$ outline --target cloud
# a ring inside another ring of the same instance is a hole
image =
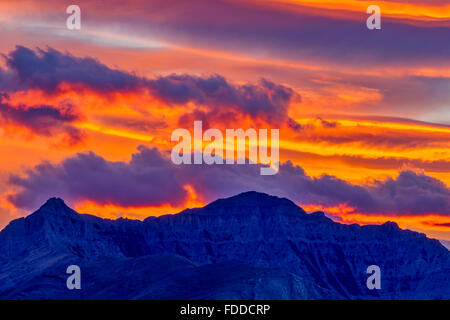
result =
[[[450,223],[432,223],[431,225],[439,227],[443,227],[450,228]]]
[[[309,130],[295,136],[295,141],[304,141],[310,143],[321,143],[334,146],[341,145],[349,145],[357,143],[366,148],[375,147],[383,149],[394,150],[422,149],[429,148],[446,148],[448,145],[448,133],[436,131],[432,133],[432,130],[426,131],[414,130],[413,125],[409,131],[406,125],[400,130],[395,128],[395,122],[392,129],[386,130],[386,128],[378,127],[375,123],[373,126],[363,125],[354,128],[343,126],[334,125],[321,123],[326,130],[321,130],[319,126],[314,127],[310,124],[303,127],[317,130]]]
[[[419,214],[432,213],[437,213],[450,215],[450,190],[439,180],[422,174],[418,174],[412,171],[402,171],[396,179],[389,178],[381,182],[376,182],[375,186],[369,189],[377,203],[377,207],[373,208],[381,212],[387,213],[386,208],[393,209],[393,212],[410,212]],[[380,205],[385,203],[385,206]]]
[[[253,190],[286,197],[298,203],[331,206],[342,204],[354,207],[356,212],[371,214],[404,215],[416,215],[431,214],[450,215],[450,191],[440,180],[410,171],[401,171],[397,178],[374,182],[369,185],[356,185],[329,175],[313,178],[308,176],[301,167],[294,165],[289,161],[280,165],[279,174],[271,176],[260,176],[258,165],[186,165],[176,166],[156,149],[140,147],[129,162],[110,162],[92,153],[78,154],[57,164],[43,163],[26,171],[23,175],[11,175],[10,184],[20,189],[17,193],[10,195],[9,199],[14,205],[31,209],[36,207],[48,198],[54,196],[59,196],[71,201],[90,200],[102,204],[110,203],[123,206],[148,206],[164,204],[182,205],[186,199],[187,195],[183,187],[188,184],[192,186],[202,200],[209,201],[246,191]]]
[[[54,93],[61,89],[61,85],[66,84],[71,86],[91,89],[102,94],[129,91],[138,92],[147,91],[156,99],[170,106],[183,105],[190,103],[208,108],[208,115],[215,115],[219,118],[225,113],[235,112],[272,122],[287,121],[288,108],[291,102],[301,98],[290,88],[270,81],[266,79],[260,79],[257,83],[233,84],[220,75],[198,76],[183,74],[174,74],[152,78],[143,78],[127,72],[110,68],[97,60],[87,57],[83,58],[75,57],[68,53],[62,53],[52,48],[32,50],[18,45],[14,50],[5,57],[9,70],[0,73],[0,84],[8,82],[1,79],[12,78],[16,74],[17,89],[29,88],[38,89],[50,94]]]
[[[443,6],[448,4],[448,1],[446,0],[386,0],[384,1],[391,2],[395,2],[409,4],[419,4],[433,6]]]
[[[9,197],[11,202],[20,207],[33,208],[46,199],[51,194],[59,196],[70,201],[92,200],[98,203],[107,204],[115,204],[123,206],[144,206],[159,205],[168,203],[175,204],[183,204],[187,195],[186,192],[176,179],[177,168],[161,155],[157,150],[140,147],[137,153],[133,155],[130,162],[110,162],[91,152],[87,153],[80,153],[57,164],[46,162],[40,164],[26,172],[24,177],[12,174],[9,180],[11,184],[22,187],[22,191]]]
[[[57,107],[46,105],[28,106],[21,104],[16,106],[3,102],[2,96],[0,94],[0,123],[3,125],[12,125],[24,127],[36,134],[44,136],[50,136],[61,133],[67,137],[67,142],[71,145],[81,142],[84,136],[82,132],[73,125],[74,122],[81,119],[81,115],[75,112],[73,106],[69,104],[63,104]]]
[[[265,79],[261,79],[257,84],[249,84],[237,85],[229,83],[225,78],[219,75],[214,75],[206,77],[201,77],[189,75],[178,75],[174,74],[169,76],[159,77],[154,80],[148,80],[148,86],[153,94],[168,104],[185,104],[189,102],[209,107],[210,111],[221,111],[228,112],[231,110],[242,112],[254,118],[263,118],[269,121],[282,121],[287,120],[287,113],[290,102],[295,99],[299,99],[299,96],[292,89],[282,85],[277,84]]]
[[[137,35],[148,37],[149,30],[153,30],[152,39],[165,41],[169,39],[181,47],[198,47],[223,52],[244,52],[251,56],[266,56],[284,60],[327,61],[341,65],[364,67],[371,65],[423,65],[424,62],[436,65],[446,62],[450,52],[450,44],[444,41],[448,33],[448,24],[430,21],[421,24],[411,23],[415,19],[395,19],[382,15],[382,31],[370,33],[365,24],[368,15],[364,11],[350,13],[345,6],[338,11],[331,9],[322,9],[310,10],[299,3],[271,2],[259,3],[255,1],[223,1],[193,0],[185,3],[173,0],[156,0],[135,4],[140,10],[122,10],[119,15],[113,12],[101,12],[92,8],[98,26],[107,25],[112,21],[127,28]],[[405,8],[404,16],[409,16]]]
[[[303,161],[326,164],[334,161],[336,163],[343,163],[351,167],[355,170],[365,169],[378,170],[399,170],[407,168],[429,172],[448,172],[448,168],[450,167],[450,161],[444,160],[432,160],[410,159],[406,157],[368,157],[357,155],[321,155],[307,152],[295,151],[296,156]]]
[[[322,117],[317,117],[317,118],[321,123],[323,127],[328,128],[336,128],[338,125],[338,123],[333,121],[328,121],[324,119],[320,118]]]
[[[168,128],[168,124],[162,119],[153,119],[149,120],[143,119],[138,119],[121,115],[97,115],[90,118],[104,124],[122,128],[130,129],[139,131],[144,132],[148,132]]]
[[[370,33],[365,24],[367,15],[363,6],[360,11],[352,12],[355,7],[351,0],[337,10],[310,0],[308,6],[317,7],[312,3],[317,3],[319,8],[309,8],[300,1],[278,1],[225,1],[193,0],[186,2],[170,0],[132,1],[132,6],[121,1],[107,2],[117,10],[109,10],[104,1],[94,0],[82,5],[90,15],[90,22],[92,26],[101,30],[113,24],[117,29],[123,30],[134,36],[155,41],[174,43],[179,47],[193,47],[223,52],[244,52],[252,56],[274,57],[281,60],[330,61],[340,65],[350,65],[362,67],[391,64],[415,65],[432,64],[436,66],[446,62],[450,52],[450,43],[441,39],[446,39],[448,34],[448,23],[445,18],[432,21],[428,15],[434,11],[435,18],[442,17],[446,10],[433,9],[433,5],[441,5],[446,0],[413,1],[422,7],[408,6],[401,8],[395,5],[396,11],[400,10],[398,18],[389,17],[387,8],[382,15],[382,30]],[[57,5],[46,4],[45,15],[54,18]],[[43,16],[42,3],[38,4],[39,18]],[[412,4],[409,0],[396,1]],[[393,8],[384,2],[384,7]],[[424,20],[421,24],[416,20]]]
[[[355,75],[357,76],[347,77],[347,81],[362,88],[367,88],[371,90],[376,90],[383,95],[381,100],[370,103],[363,101],[359,107],[368,112],[372,110],[375,106],[383,111],[390,111],[394,108],[401,113],[408,114],[425,114],[431,111],[442,110],[450,103],[450,77],[445,75],[437,76],[400,75],[401,69],[397,70],[398,75],[387,77],[385,75],[373,76]],[[443,121],[441,117],[436,121]]]
[[[84,58],[75,57],[68,53],[64,54],[52,48],[44,50],[38,48],[34,51],[28,48],[22,46],[18,46],[5,57],[6,63],[10,70],[16,73],[21,83],[31,88],[38,88],[48,93],[52,93],[58,90],[61,83],[67,83],[73,85],[82,85],[101,92],[136,90],[142,80],[134,75],[110,68],[96,60],[88,57]]]

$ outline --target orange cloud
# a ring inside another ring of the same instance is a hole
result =
[[[449,227],[450,221],[450,217],[446,216],[429,214],[418,216],[401,216],[393,214],[380,215],[366,214],[357,211],[356,209],[345,204],[341,204],[337,206],[327,207],[311,204],[300,205],[305,211],[310,212],[322,211],[326,213],[329,217],[338,222],[348,224],[352,224],[354,223],[362,225],[375,224],[382,224],[388,221],[396,222],[402,229],[409,229],[428,234],[429,236],[445,240],[450,240],[450,231]]]
[[[124,207],[112,204],[100,204],[89,200],[74,204],[74,209],[80,213],[84,213],[93,214],[100,217],[110,219],[115,219],[122,217],[141,220],[153,216],[159,216],[167,214],[173,214],[178,213],[187,208],[203,207],[205,203],[199,200],[194,188],[189,185],[185,185],[184,188],[188,194],[186,201],[182,206],[174,206],[170,204],[166,204],[157,206],[126,207]]]
[[[450,16],[450,5],[440,1],[430,1],[412,2],[407,0],[401,1],[379,1],[375,2],[366,0],[283,0],[269,1],[265,0],[266,4],[275,3],[289,5],[294,5],[288,8],[296,10],[294,6],[306,7],[326,10],[325,12],[315,11],[313,12],[335,16],[348,17],[352,16],[346,15],[342,11],[348,11],[354,13],[365,13],[367,8],[371,5],[376,4],[382,9],[382,14],[389,17],[407,19],[405,18],[421,21],[446,21]]]

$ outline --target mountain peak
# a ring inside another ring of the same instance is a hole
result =
[[[76,212],[66,205],[63,199],[56,197],[52,197],[47,200],[35,213],[38,213],[48,215],[74,214]]]
[[[44,205],[58,205],[62,204],[66,205],[65,204],[64,200],[58,197],[51,197],[53,198],[49,198]]]
[[[46,202],[41,208],[52,209],[64,209],[69,207],[65,204],[64,200],[58,197],[51,197],[53,198],[49,198]]]
[[[293,202],[285,198],[281,198],[263,193],[258,192],[254,191],[247,191],[231,197],[217,200],[209,204],[208,206],[230,206],[237,205],[246,207],[251,206],[258,206],[265,205],[263,206],[272,205],[280,205],[287,204],[295,206]]]
[[[385,229],[394,230],[400,230],[400,228],[396,222],[390,221],[388,221],[382,224],[382,225]]]
[[[209,215],[232,214],[243,215],[258,212],[270,212],[274,214],[286,214],[291,215],[306,214],[302,209],[293,202],[285,198],[281,198],[276,196],[272,196],[267,194],[254,191],[250,191],[241,193],[232,197],[219,199],[210,203],[207,206],[193,210],[189,210],[188,212],[204,215]]]

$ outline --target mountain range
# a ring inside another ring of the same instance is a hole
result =
[[[80,214],[70,208],[60,198],[51,198],[40,208],[29,216],[12,221],[0,233],[0,299],[450,299],[450,252],[439,241],[427,238],[424,234],[401,229],[392,221],[381,225],[345,225],[332,221],[321,212],[307,213],[290,200],[255,192],[246,192],[230,198],[216,200],[202,208],[187,209],[177,214],[148,218],[142,221],[120,218],[116,220],[103,219],[92,215]],[[69,265],[78,265],[81,270],[82,290],[69,290],[66,286],[66,270]],[[381,289],[368,290],[366,268],[371,265],[378,265],[381,271]]]

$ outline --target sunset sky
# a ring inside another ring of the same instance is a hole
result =
[[[225,1],[195,0],[188,1],[158,0],[64,1],[0,0],[0,229],[13,219],[30,214],[50,197],[59,196],[76,210],[110,218],[125,217],[141,219],[151,215],[175,213],[187,207],[201,206],[216,199],[251,190],[287,197],[308,211],[322,210],[337,222],[366,224],[395,221],[402,227],[426,233],[430,237],[450,241],[450,2],[443,0],[413,0],[367,1],[343,0],[229,0]],[[174,165],[170,159],[172,131],[178,127],[192,130],[194,120],[202,120],[204,128],[280,129],[280,172],[273,176],[261,176],[257,165]],[[374,3],[382,9],[382,30],[368,30],[366,8]],[[81,7],[81,30],[68,30],[66,9],[72,3]]]

